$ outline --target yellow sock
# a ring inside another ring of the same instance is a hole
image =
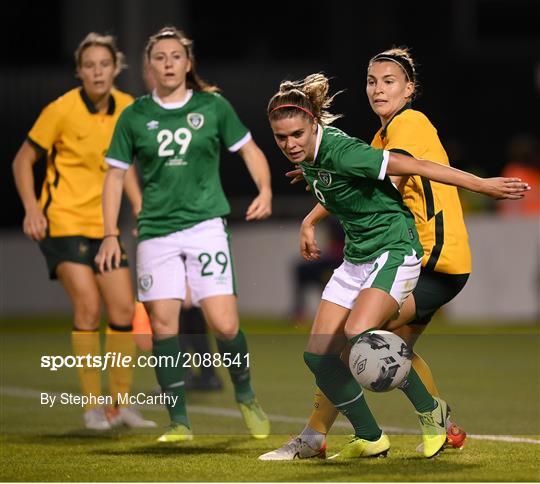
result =
[[[118,394],[128,394],[131,388],[133,373],[133,366],[136,356],[136,346],[132,331],[117,331],[107,326],[106,336],[105,352],[115,353],[123,358],[126,356],[131,356],[131,363],[125,367],[121,366],[112,366],[108,368],[109,386],[109,390],[114,403],[117,404],[117,400]]]
[[[73,330],[71,334],[72,336],[72,345],[74,356],[82,356],[86,357],[86,355],[96,356],[100,355],[100,336],[98,331],[81,331]],[[101,395],[101,368],[82,367],[77,369],[77,371],[81,386],[82,394],[86,396],[93,396],[97,397]],[[90,403],[84,406],[86,411],[98,405]]]
[[[431,371],[428,365],[418,354],[414,353],[412,361],[412,365],[418,375],[428,391],[432,396],[439,397],[439,392],[437,388]]]
[[[321,433],[326,434],[328,433],[339,413],[333,404],[327,398],[320,389],[317,388],[314,395],[314,408],[310,417],[307,425],[311,428]]]

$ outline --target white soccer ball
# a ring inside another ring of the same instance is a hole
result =
[[[413,354],[411,350],[402,338],[391,332],[382,330],[373,330],[364,334],[356,341],[351,350],[349,360],[349,366],[353,376],[363,388],[376,392],[384,392],[389,391],[402,384],[408,375],[411,368],[411,362]]]

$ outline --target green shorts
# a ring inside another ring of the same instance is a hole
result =
[[[94,260],[98,252],[103,239],[88,238],[81,236],[66,236],[64,237],[47,237],[40,242],[39,246],[46,260],[50,279],[53,280],[57,279],[56,269],[59,264],[63,262],[72,262],[86,265],[92,268],[95,273],[99,272]],[[128,258],[122,243],[120,241],[121,253],[121,258],[120,267],[128,267]]]

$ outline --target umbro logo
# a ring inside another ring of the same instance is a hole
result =
[[[148,130],[153,130],[158,129],[159,125],[159,121],[155,120],[150,120],[146,125]]]

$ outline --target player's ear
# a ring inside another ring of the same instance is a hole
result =
[[[408,81],[406,85],[405,92],[405,97],[409,99],[411,98],[415,90],[415,86],[413,82]]]

